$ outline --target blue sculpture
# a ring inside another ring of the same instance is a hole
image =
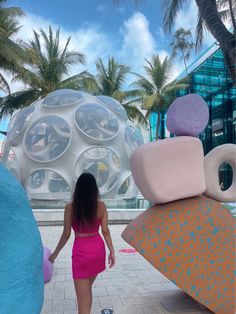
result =
[[[40,314],[43,303],[43,291],[44,287],[43,274],[43,249],[40,234],[25,193],[24,189],[11,173],[0,163],[0,271],[0,314]]]

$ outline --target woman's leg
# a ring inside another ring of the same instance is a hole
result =
[[[95,276],[90,278],[91,288],[93,284],[97,276],[98,275]]]
[[[78,308],[79,310],[78,314],[90,314],[90,311],[92,302],[92,298],[91,283],[90,278],[88,279],[82,279],[74,280],[74,284],[76,292]]]
[[[93,297],[92,294],[92,286],[97,276],[98,275],[95,276],[90,278],[89,281],[90,279],[91,291],[91,300],[90,309],[91,311]]]

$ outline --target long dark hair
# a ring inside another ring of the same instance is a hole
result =
[[[99,192],[98,187],[96,181],[94,177],[91,173],[84,172],[79,177],[76,184],[72,202],[73,215],[74,221],[80,225],[86,225],[91,223],[95,220],[97,216],[98,204]]]

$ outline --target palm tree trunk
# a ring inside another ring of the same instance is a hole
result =
[[[156,132],[156,140],[160,139],[159,138],[159,131],[160,127],[161,117],[160,110],[158,110],[157,113],[157,117]]]
[[[234,12],[235,14],[233,7],[232,0],[229,0],[229,5],[231,18],[233,26],[234,31],[234,35],[236,32],[236,25],[235,16]]]
[[[190,83],[190,79],[188,75],[187,65],[184,53],[182,53],[182,56],[184,63],[186,74],[187,79],[188,83],[189,87],[188,85],[188,91],[190,95],[191,92]]]
[[[186,76],[188,76],[188,73],[186,61],[184,53],[182,53],[182,56],[184,63],[185,68]]]
[[[216,0],[195,0],[197,4],[201,14],[209,29],[209,30],[219,43],[225,58],[225,62],[228,68],[230,77],[233,81],[234,85],[236,85],[236,70],[235,66],[236,60],[236,41],[233,34],[229,32],[221,20],[218,13],[217,9]]]

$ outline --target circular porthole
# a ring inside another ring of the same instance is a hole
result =
[[[38,169],[34,171],[27,177],[27,178],[25,182],[25,187],[28,194],[29,195],[38,195],[37,197],[41,198],[43,195],[43,198],[48,199],[54,198],[57,199],[59,193],[61,199],[62,197],[63,199],[63,193],[67,194],[71,192],[70,186],[67,182],[61,175],[54,171],[50,169]]]
[[[12,142],[21,132],[25,126],[28,122],[31,116],[35,109],[34,105],[21,110],[14,115],[10,121],[10,122],[7,133],[7,140],[8,142]]]
[[[79,177],[82,172],[88,172],[93,174],[96,179],[100,193],[103,194],[112,188],[116,182],[119,176],[120,172],[120,160],[118,156],[111,150],[107,148],[102,147],[94,147],[87,150],[81,155],[76,164],[75,169],[75,181]]]
[[[126,111],[122,105],[116,100],[115,99],[108,96],[105,96],[101,95],[96,97],[101,101],[111,110],[115,113],[127,119],[128,117]]]
[[[129,125],[125,128],[124,140],[125,138],[125,146],[127,153],[129,157],[136,148],[144,143],[142,134],[139,128]]]
[[[75,120],[76,124],[81,131],[87,136],[94,139],[99,140],[107,140],[111,139],[115,137],[118,131],[118,123],[117,119],[113,113],[101,105],[93,103],[88,103],[90,104],[83,105],[78,108],[75,113]]]
[[[59,107],[68,106],[76,103],[77,102],[82,100],[83,98],[83,94],[80,92],[74,90],[68,89],[60,89],[62,90],[57,90],[50,93],[45,97],[42,103],[42,106],[49,107]]]
[[[66,150],[70,143],[71,135],[70,128],[68,124],[63,118],[56,116],[47,116],[40,119],[31,126],[25,135],[24,141],[24,145],[26,153],[34,160],[41,162],[46,162],[54,160],[63,154]]]

